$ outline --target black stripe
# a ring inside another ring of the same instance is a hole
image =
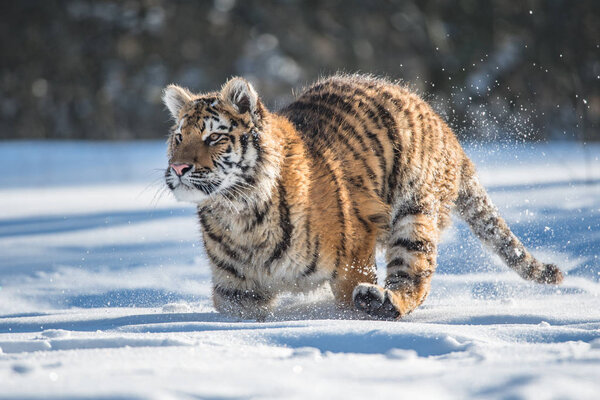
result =
[[[219,117],[219,116],[218,112],[213,109],[214,108],[206,107],[205,110],[207,112],[215,117]]]
[[[369,221],[378,226],[383,228],[387,228],[389,223],[389,215],[385,213],[381,213],[377,214],[373,214],[368,216]]]
[[[389,190],[387,194],[387,202],[391,203],[393,191],[397,183],[399,171],[399,162],[402,144],[399,137],[396,122],[388,110],[380,103],[378,98],[371,96],[359,88],[360,84],[353,85],[339,82],[331,81],[330,86],[338,87],[339,89],[348,93],[352,93],[353,100],[357,97],[364,99],[367,103],[360,103],[359,110],[362,106],[369,107],[367,114],[379,128],[383,127],[386,129],[388,138],[392,146],[394,156],[391,169],[387,178],[389,182],[386,186]],[[363,85],[373,90],[377,90],[378,95],[389,101],[399,110],[403,109],[401,100],[394,97],[375,82],[364,82]],[[375,106],[376,114],[373,110],[369,105]]]
[[[414,204],[403,204],[397,208],[395,216],[394,214],[391,224],[393,228],[396,224],[400,219],[410,215],[426,214],[424,208],[418,205]]]
[[[370,179],[377,184],[377,177],[374,172],[367,163],[366,159],[361,156],[354,147],[347,142],[343,135],[315,135],[310,137],[310,143],[307,138],[308,133],[327,131],[326,129],[321,129],[323,123],[327,123],[326,128],[329,128],[331,132],[339,133],[339,130],[332,126],[330,120],[337,118],[330,116],[329,120],[323,120],[320,113],[317,118],[311,120],[311,125],[316,125],[302,133],[305,137],[305,142],[311,150],[315,151],[320,141],[326,148],[334,149],[337,147],[335,143],[332,143],[332,138],[336,137],[353,155],[356,161],[362,161],[364,167]],[[370,226],[361,216],[358,211],[356,201],[352,196],[350,198],[356,218],[364,225],[366,230],[370,233]],[[352,184],[352,178],[348,174],[344,174],[342,179]],[[360,137],[351,127],[342,121],[342,129],[346,125],[350,128],[355,136]],[[300,104],[309,108],[313,108],[313,105],[307,104]],[[345,254],[345,238],[344,236],[342,246]],[[381,173],[382,181],[386,171],[382,169]],[[375,189],[378,195],[382,195],[379,189]],[[319,109],[330,107],[319,105]],[[341,210],[341,198],[338,202]],[[292,122],[297,122],[292,117]],[[357,177],[362,181],[362,176]],[[302,118],[307,117],[306,113]],[[330,110],[330,112],[336,112]]]
[[[358,134],[355,128],[346,121],[347,116],[353,117],[357,119],[358,122],[363,122],[356,117],[356,113],[342,113],[340,109],[334,108],[332,104],[312,101],[307,101],[302,98],[293,104],[294,111],[311,112],[320,117],[324,115],[325,119],[321,118],[317,121],[313,122],[326,123],[328,128],[334,126],[342,129],[332,129],[332,131],[338,133],[342,131],[348,131],[351,133],[351,137],[355,138],[359,143],[363,153],[369,153],[369,148],[365,143],[361,135]],[[340,140],[345,140],[345,135],[339,135],[335,137]],[[358,153],[356,149],[352,148],[353,152]],[[349,143],[346,143],[349,148]]]
[[[406,264],[403,258],[394,258],[388,263],[386,268],[392,268],[401,266],[405,266]]]
[[[415,287],[419,287],[424,281],[431,277],[433,271],[427,270],[423,271],[417,274],[411,274],[405,271],[400,270],[391,274],[386,277],[386,287],[393,285],[397,285],[401,283]]]
[[[226,169],[221,162],[214,160],[213,159],[213,164],[219,168],[223,170],[225,170]]]
[[[349,100],[334,93],[326,92],[317,94],[307,94],[301,97],[294,103],[293,103],[284,110],[290,119],[298,118],[300,115],[291,113],[291,111],[296,111],[301,113],[311,111],[318,115],[323,115],[322,110],[326,108],[330,111],[330,116],[333,112],[337,113],[344,112],[345,114],[341,120],[343,121],[348,117],[356,118],[357,126],[361,126],[362,130],[376,148],[375,155],[377,156],[382,173],[382,177],[385,177],[387,170],[384,151],[383,147],[376,134],[371,133],[361,119],[356,117],[357,111],[351,104]],[[351,128],[354,136],[363,143],[361,135],[357,133],[355,129],[346,123],[345,129]],[[368,100],[374,103],[375,98],[369,97]],[[372,113],[373,117],[376,114]],[[333,108],[327,106],[333,106]]]
[[[367,115],[375,124],[378,129],[382,129],[386,128],[385,121],[380,119],[382,105],[378,103],[377,97],[370,95],[360,88],[363,86],[377,91],[378,96],[389,95],[383,91],[373,83],[369,84],[363,83],[362,85],[357,83],[352,84],[344,82],[334,81],[330,81],[328,90],[334,87],[347,94],[347,96],[351,102],[355,102],[357,98],[360,98],[358,105],[358,109],[366,113]],[[383,157],[383,148],[379,139],[376,135],[370,134],[367,129],[362,129],[367,133],[370,138],[376,140],[375,144],[381,152],[381,156]],[[385,164],[385,159],[383,159],[384,165],[383,170],[387,171]],[[353,108],[350,114],[355,115],[356,113]],[[376,106],[375,110],[372,106]]]
[[[254,215],[252,220],[248,222],[248,224],[245,229],[245,232],[249,232],[262,224],[267,214],[271,208],[271,204],[272,203],[268,202],[264,205],[264,209],[262,210],[255,204],[253,207],[253,211]]]
[[[369,223],[360,215],[360,211],[357,206],[354,206],[354,212],[357,218],[367,232],[368,233],[372,232],[371,231],[371,227]]]
[[[290,246],[293,227],[290,221],[290,212],[286,197],[286,192],[282,182],[280,179],[278,183],[279,199],[279,224],[281,231],[281,237],[269,259],[265,262],[264,267],[269,268],[274,261],[280,258],[283,254]]]
[[[368,164],[366,159],[349,143],[345,140],[344,135],[339,134],[334,136],[353,154],[355,161],[361,161],[370,180],[374,182],[376,187],[379,185],[377,176]],[[317,125],[313,131],[321,131],[322,124],[326,124],[322,132],[333,132],[340,133],[333,125],[332,121],[337,121],[338,116],[332,117],[330,115],[328,120],[323,120],[320,115],[312,122]],[[362,217],[359,212],[355,198],[350,198],[353,208],[354,214],[359,221],[365,228],[367,232],[371,232],[371,227]],[[312,140],[322,142],[328,148],[333,149],[337,147],[330,140],[334,135],[325,135],[314,136]],[[363,183],[362,175],[354,177],[350,176],[346,173],[343,177],[344,180],[357,187],[356,179]],[[338,125],[343,129],[348,128],[355,137],[360,137],[351,126],[342,121]],[[382,182],[385,176],[385,172],[382,168],[381,172]],[[376,188],[375,191],[381,197],[381,190]]]
[[[257,154],[257,159],[256,157],[255,165],[259,165],[262,161],[263,150],[260,143],[260,137],[259,133],[255,130],[253,130],[251,136],[252,144]]]
[[[251,175],[242,175],[241,177],[244,181],[250,185],[254,185],[256,183],[256,179]]]
[[[320,245],[318,237],[315,244],[315,248],[313,252],[313,258],[311,262],[307,267],[305,271],[302,274],[302,276],[306,277],[316,272],[319,255]]]
[[[250,128],[250,127],[249,123],[245,121],[242,118],[241,120],[240,118],[239,123],[245,130],[249,130]]]
[[[430,119],[426,122],[423,117],[424,117],[423,106],[419,103],[415,108],[418,113],[417,115],[417,119],[420,123],[421,129],[421,146],[419,160],[421,164],[423,169],[425,169],[425,153],[427,149],[426,142],[427,139],[431,139],[430,136],[431,128]]]
[[[170,168],[167,168],[165,171],[164,175],[165,177],[165,182],[169,189],[174,190],[175,187],[173,185],[168,179],[171,173],[170,170]]]
[[[379,130],[384,128],[383,122],[379,120],[375,111],[371,106],[375,104],[378,96],[381,96],[382,91],[374,86],[366,85],[366,87],[377,91],[377,96],[374,96],[367,93],[362,89],[365,85],[356,84],[352,84],[344,82],[339,82],[331,81],[328,89],[336,88],[349,97],[350,101],[355,102],[358,98],[358,109],[366,113]]]
[[[296,101],[299,102],[314,105],[315,113],[319,113],[321,108],[328,105],[336,107],[335,110],[338,112],[342,111],[345,114],[343,120],[349,116],[357,120],[357,126],[360,126],[365,133],[369,132],[363,120],[357,117],[357,110],[365,111],[360,107],[356,110],[352,104],[355,100],[352,95],[344,97],[342,97],[335,93],[325,91],[318,93],[313,93],[312,88]],[[362,103],[364,107],[375,101],[375,98],[363,92],[364,98],[368,103]],[[373,121],[380,130],[382,126],[377,119],[375,113],[371,111]],[[379,140],[375,136],[376,146],[383,157],[383,149]],[[356,87],[348,86],[346,91],[350,92]],[[360,135],[356,135],[361,144],[364,144]],[[384,165],[381,170],[386,171],[385,164],[385,159],[384,161]],[[288,108],[296,105],[296,103],[292,103]]]
[[[389,173],[388,182],[388,190],[387,202],[391,203],[394,190],[395,190],[397,185],[400,166],[399,165],[400,155],[402,151],[402,145],[398,133],[398,129],[395,118],[391,115],[389,111],[379,103],[374,103],[378,111],[378,115],[386,128],[388,139],[392,145],[393,155],[392,167]],[[389,101],[393,100],[389,94],[383,91],[381,95]]]
[[[386,280],[390,280],[396,278],[396,280],[402,279],[407,280],[413,280],[410,278],[413,278],[408,272],[400,270],[399,270],[389,274],[386,278]]]
[[[305,246],[307,249],[307,258],[311,251],[310,247],[311,237],[311,215],[310,204],[309,207],[306,211],[305,220],[305,232],[306,236],[305,241]]]
[[[216,285],[214,288],[214,292],[222,296],[222,297],[234,299],[239,301],[242,300],[251,300],[259,302],[264,302],[269,300],[270,298],[265,295],[252,290],[243,290],[228,288],[224,288],[220,286]]]
[[[239,164],[241,164],[244,160],[248,145],[248,134],[245,133],[240,136],[240,142],[242,147],[242,151],[241,158]]]
[[[346,178],[346,179],[350,184],[359,189],[363,189],[364,187],[364,181],[362,176],[358,175],[359,176],[351,176]]]
[[[400,270],[388,275],[385,280],[385,286],[388,287],[394,285],[398,285],[399,283],[403,283],[416,284],[416,281],[421,279],[417,276],[412,276],[408,273],[404,271]]]
[[[218,268],[232,275],[241,280],[245,280],[247,278],[243,274],[238,271],[234,266],[222,260],[218,259],[218,257],[211,252],[208,248],[205,248],[207,254],[212,263]]]
[[[232,259],[239,262],[244,262],[245,260],[244,258],[227,244],[222,236],[217,234],[212,231],[206,220],[206,218],[199,210],[199,216],[201,225],[203,226],[203,230],[212,241],[221,246],[224,253]]]
[[[339,210],[338,216],[341,228],[340,237],[340,248],[338,249],[335,267],[338,268],[341,260],[340,249],[341,250],[344,255],[346,251],[346,238],[345,234],[346,228],[346,218],[344,214],[344,210],[340,193],[341,189],[341,185],[328,161],[321,152],[315,142],[313,141],[314,137],[310,137],[308,132],[300,131],[301,135],[302,135],[309,150],[309,154],[313,159],[318,157],[322,160],[327,172],[330,176],[335,187],[334,190],[337,195],[338,210]]]
[[[404,109],[403,111],[404,117],[408,123],[408,127],[411,133],[411,137],[409,147],[410,151],[407,151],[407,156],[411,161],[415,166],[417,162],[417,141],[418,137],[417,132],[417,127],[415,115],[417,114],[415,109],[408,110],[410,109]]]
[[[431,252],[433,250],[433,246],[431,242],[422,240],[412,240],[401,238],[393,243],[392,247],[402,247],[410,251],[416,252],[427,253]]]
[[[378,177],[373,170],[368,164],[367,159],[363,156],[368,156],[370,152],[361,137],[352,126],[347,123],[337,112],[338,110],[332,108],[325,104],[318,104],[318,110],[315,110],[313,104],[299,102],[294,108],[294,111],[314,113],[317,117],[311,120],[314,129],[306,129],[313,132],[326,132],[329,134],[316,136],[312,139],[318,139],[325,140],[330,148],[335,148],[331,140],[336,138],[339,143],[345,146],[352,155],[356,161],[362,162],[364,168],[369,178],[377,183]],[[357,139],[363,148],[361,152],[356,149],[347,139],[345,135],[340,133],[345,131],[350,132],[350,136]],[[382,170],[380,174],[382,178],[382,183],[385,176],[385,165],[380,162],[379,165]],[[331,133],[337,133],[333,136]]]

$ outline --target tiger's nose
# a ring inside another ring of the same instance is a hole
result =
[[[188,171],[192,168],[192,165],[181,163],[175,163],[170,165],[170,168],[175,172],[177,176],[182,176]]]

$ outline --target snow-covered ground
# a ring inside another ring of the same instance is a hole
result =
[[[263,323],[234,320],[216,313],[210,303],[210,277],[192,206],[177,203],[161,191],[165,144],[158,142],[111,143],[60,143],[16,142],[0,144],[0,264],[0,398],[181,398],[185,399],[282,398],[437,398],[600,398],[600,146],[563,143],[511,146],[493,144],[467,147],[478,166],[482,180],[514,231],[539,258],[560,265],[568,274],[561,287],[544,287],[522,281],[480,245],[459,220],[445,235],[431,294],[422,307],[400,322],[383,322],[337,316],[329,291],[282,298],[275,317]]]

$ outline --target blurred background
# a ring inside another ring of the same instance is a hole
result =
[[[224,0],[184,1],[149,0],[140,1],[24,0],[0,2],[0,139],[102,139],[115,140],[163,138],[170,123],[159,98],[164,85],[174,82],[196,91],[216,90],[230,75],[242,75],[254,83],[266,104],[274,111],[292,99],[292,89],[299,89],[316,79],[335,72],[365,72],[403,80],[432,103],[464,140],[527,140],[556,139],[587,141],[600,140],[600,0],[463,0],[455,1],[417,0],[379,1],[333,0],[329,1],[271,0],[258,1]]]

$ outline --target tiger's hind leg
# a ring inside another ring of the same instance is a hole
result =
[[[420,305],[425,299],[429,291],[431,279],[436,266],[437,245],[439,230],[437,219],[433,215],[418,212],[408,215],[400,215],[393,219],[389,239],[386,251],[387,269],[387,275],[384,288],[374,284],[364,283],[357,285],[353,292],[353,299],[356,307],[377,319],[391,320],[403,317]]]

